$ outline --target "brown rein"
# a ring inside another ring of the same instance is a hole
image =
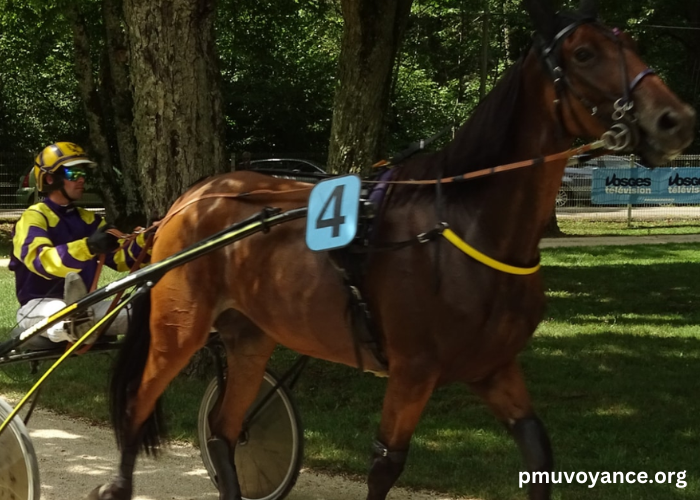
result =
[[[606,148],[607,144],[603,139],[588,144],[562,152],[534,159],[526,160],[484,169],[443,179],[389,181],[373,180],[362,180],[363,183],[372,184],[381,184],[430,185],[440,183],[462,182],[493,174],[570,158],[593,150]],[[145,230],[141,229],[129,236],[120,233],[115,229],[108,230],[120,238],[127,238],[129,242],[141,232],[148,232],[160,228],[178,213],[193,204],[205,199],[224,198],[239,199],[263,194],[274,195],[311,191],[312,187],[281,191],[265,189],[239,193],[207,193],[191,199],[179,206],[177,204],[173,205],[164,218],[155,222]],[[98,271],[90,291],[95,289],[104,260],[101,256]],[[383,167],[394,168],[401,165],[391,165],[386,161],[377,163],[372,167]]]
[[[378,180],[361,180],[367,184],[430,185],[440,183],[462,182],[493,174],[569,158],[597,149],[606,148],[607,144],[603,139],[588,144],[562,152],[542,157],[489,168],[438,180],[437,179],[421,180],[386,181]],[[175,215],[187,207],[204,199],[219,198],[226,198],[237,199],[264,194],[273,195],[310,191],[312,187],[282,191],[270,190],[258,190],[241,193],[208,193],[191,199],[179,206],[174,205],[163,219],[153,223],[146,231],[155,228],[159,229]],[[388,168],[394,168],[401,165],[391,165],[386,162],[379,162],[372,167],[388,166]]]
[[[462,182],[493,174],[517,169],[532,166],[544,164],[554,161],[566,159],[597,149],[606,148],[606,143],[602,139],[588,144],[562,152],[534,159],[526,160],[499,166],[483,169],[465,174],[442,179],[387,181],[378,180],[374,181],[363,180],[362,183],[377,184],[396,184],[419,185],[430,185],[440,183]],[[381,162],[373,166],[382,168],[385,164]]]
[[[124,243],[119,248],[126,248],[133,240],[137,238],[140,233],[143,232],[142,228],[136,228],[132,234],[126,234],[121,232],[115,228],[111,228],[104,231],[113,235],[119,239],[125,239]],[[88,292],[90,293],[96,290],[97,286],[106,258],[106,254],[100,254],[98,260],[98,264],[93,281]],[[133,273],[133,269],[129,271]]]
[[[570,158],[593,150],[605,148],[609,145],[605,140],[599,140],[588,144],[562,152],[542,157],[484,169],[452,177],[441,179],[392,181],[370,180],[361,180],[365,184],[430,185],[440,183],[462,182],[493,174]],[[195,197],[180,205],[174,204],[165,216],[160,220],[155,222],[144,231],[152,231],[155,227],[159,230],[164,225],[175,215],[189,206],[205,199],[222,198],[239,199],[259,195],[276,195],[310,191],[313,187],[281,191],[265,189],[239,193],[208,193]],[[377,163],[372,167],[383,167],[394,168],[401,165],[391,165],[386,161]]]

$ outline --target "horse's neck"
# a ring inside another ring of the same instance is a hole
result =
[[[466,238],[472,239],[489,254],[514,264],[529,265],[537,257],[539,241],[551,217],[566,161],[560,161],[492,175],[482,181],[479,189],[473,189],[471,195],[462,201],[463,207],[456,206],[452,209],[464,214],[459,222],[446,221],[461,226]],[[502,164],[536,158],[568,149],[574,138],[565,137],[551,104],[555,98],[552,85],[541,69],[539,61],[531,54],[523,65],[520,96],[518,100],[511,147],[506,148],[513,152],[501,159]]]

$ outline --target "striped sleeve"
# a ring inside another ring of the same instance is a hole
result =
[[[126,246],[107,256],[106,264],[120,272],[129,271],[140,254],[146,246],[146,237],[144,233],[141,233]],[[146,256],[141,263],[141,267],[145,266],[150,260],[150,255],[151,249],[148,247]],[[125,240],[119,240],[121,245],[123,246]]]
[[[18,259],[32,272],[46,279],[64,278],[69,272],[79,272],[91,263],[94,257],[87,248],[86,238],[79,239],[68,243],[54,246],[48,235],[49,220],[47,216],[37,210],[27,209],[17,223],[13,243],[13,254]]]

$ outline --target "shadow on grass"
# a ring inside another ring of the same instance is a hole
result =
[[[547,266],[544,271],[548,296],[547,319],[559,320],[578,325],[600,323],[613,319],[621,324],[630,325],[646,325],[667,327],[676,326],[692,326],[700,324],[700,289],[697,285],[700,280],[700,263],[658,264],[651,265],[637,265],[629,264],[607,265],[603,264],[594,268],[584,267]]]
[[[578,499],[673,499],[696,498],[700,495],[700,465],[697,460],[700,438],[698,423],[697,376],[700,366],[700,343],[696,339],[637,337],[621,334],[603,333],[596,336],[538,337],[521,358],[535,404],[551,435],[558,470],[565,472],[646,472],[651,478],[658,472],[686,472],[687,487],[678,489],[675,478],[672,484],[598,484],[591,490],[587,484],[557,484],[555,498]],[[424,414],[414,439],[408,463],[400,484],[487,499],[525,498],[525,491],[518,488],[518,473],[522,468],[519,454],[513,442],[480,401],[459,385],[437,390]],[[307,440],[306,465],[332,471],[348,470],[362,477],[368,469],[369,445],[377,430],[385,382],[344,368],[314,361],[302,378],[295,392],[305,424]]]
[[[632,337],[624,334],[602,333],[595,336],[536,337],[521,358],[536,407],[551,435],[559,472],[646,472],[651,476],[657,472],[687,471],[688,487],[681,489],[672,484],[599,484],[593,489],[577,483],[557,485],[555,498],[578,499],[674,499],[697,498],[700,492],[697,452],[700,447],[697,394],[700,342],[687,338]],[[419,425],[400,484],[486,499],[525,499],[525,491],[518,488],[518,474],[522,467],[520,457],[512,440],[476,397],[457,384],[436,391]],[[370,444],[378,428],[385,381],[351,369],[319,361],[312,361],[294,391],[306,430],[305,466],[365,476],[367,470]],[[67,363],[49,382],[42,399],[46,405],[73,415],[90,415],[98,421],[106,419],[105,387],[111,355],[90,355]],[[166,398],[167,418],[173,437],[194,437],[197,407],[205,386],[201,381],[177,380]],[[26,376],[26,367],[16,366],[0,385],[2,391],[26,388],[32,377]],[[273,363],[278,371],[290,363],[294,355],[280,350]]]

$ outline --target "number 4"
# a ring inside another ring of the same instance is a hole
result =
[[[341,215],[341,208],[345,185],[337,185],[334,189],[316,219],[315,224],[316,229],[328,228],[328,227],[332,228],[332,237],[335,238],[340,235],[340,228],[345,222],[345,216]],[[324,217],[324,216],[333,202],[333,213],[332,217]]]
[[[340,248],[349,245],[357,233],[361,187],[361,179],[355,175],[345,175],[324,180],[318,183],[312,190],[309,196],[308,215],[306,230],[306,246],[313,251],[323,251]]]

